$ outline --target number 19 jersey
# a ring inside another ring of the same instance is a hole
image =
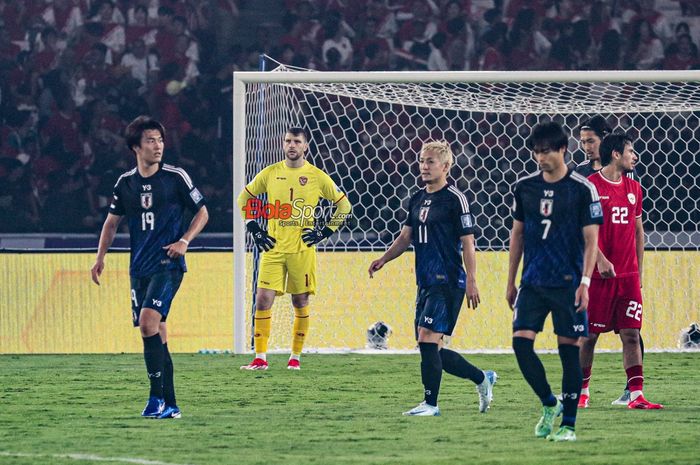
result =
[[[636,252],[636,219],[642,217],[642,191],[640,183],[623,175],[619,181],[614,182],[606,179],[599,170],[587,179],[595,185],[598,191],[603,211],[604,223],[599,229],[598,244],[599,248],[605,256],[614,266],[617,277],[633,276],[638,274],[638,262]],[[593,278],[601,278],[596,267],[593,274]]]
[[[135,168],[121,175],[115,186],[113,199],[109,212],[115,215],[127,217],[130,236],[130,276],[137,278],[148,277],[161,271],[177,269],[187,271],[184,257],[170,259],[163,247],[179,240],[185,232],[187,226],[182,222],[185,208],[196,213],[205,203],[204,197],[193,184],[189,176],[183,169],[166,164],[161,164],[158,171],[150,177],[143,178]]]

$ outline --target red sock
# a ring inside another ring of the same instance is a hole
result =
[[[591,375],[592,370],[592,366],[588,366],[586,367],[582,367],[583,377],[582,389],[587,389],[589,386]]]
[[[627,379],[628,384],[630,392],[639,391],[643,390],[643,384],[644,380],[643,373],[643,369],[642,365],[636,365],[626,369]]]

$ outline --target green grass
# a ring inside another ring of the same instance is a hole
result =
[[[240,372],[239,366],[248,362],[250,357],[222,355],[175,355],[176,383],[183,416],[180,420],[158,421],[139,417],[147,396],[143,359],[135,355],[65,356],[0,356],[0,464],[37,464],[133,463],[118,458],[156,461],[171,464],[328,464],[339,465],[362,464],[542,464],[546,463],[623,464],[700,464],[700,353],[684,354],[648,354],[645,360],[646,397],[667,407],[661,411],[633,411],[609,405],[622,391],[624,380],[620,354],[598,354],[593,374],[591,409],[579,413],[578,443],[556,444],[534,438],[533,429],[541,411],[536,398],[524,381],[512,355],[470,355],[469,359],[482,368],[495,369],[500,374],[491,411],[479,415],[474,384],[444,375],[440,398],[442,418],[402,418],[401,412],[414,406],[422,398],[418,355],[304,355],[300,373],[286,370],[286,356],[272,356],[268,372]],[[555,392],[559,391],[561,371],[556,355],[542,356]]]

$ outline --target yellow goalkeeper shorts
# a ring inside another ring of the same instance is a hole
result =
[[[294,294],[301,294],[306,293],[315,294],[316,282],[316,251],[314,246],[307,250],[296,253],[280,253],[273,250],[263,253],[260,263],[257,287],[275,290],[278,296],[285,293]]]

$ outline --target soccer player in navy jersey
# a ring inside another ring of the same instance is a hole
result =
[[[141,416],[153,418],[178,418],[182,415],[176,403],[172,360],[168,349],[166,320],[173,300],[187,269],[184,256],[190,243],[199,233],[209,220],[204,198],[183,169],[163,163],[165,129],[161,123],[145,116],[139,116],[127,126],[125,133],[127,146],[135,153],[137,166],[119,177],[115,185],[113,200],[101,232],[96,260],[91,270],[92,279],[98,286],[105,264],[105,256],[114,239],[119,224],[123,217],[127,217],[130,236],[130,262],[131,294],[133,325],[139,327],[143,339],[145,363],[150,384],[150,396]],[[187,228],[183,222],[186,208],[195,214]]]
[[[588,328],[586,314],[588,302],[588,289],[596,258],[598,229],[603,220],[603,214],[596,189],[586,178],[567,168],[564,159],[569,137],[558,123],[550,122],[535,125],[527,141],[527,146],[533,153],[540,170],[519,180],[514,187],[513,222],[510,241],[509,265],[506,300],[513,311],[513,348],[520,368],[526,380],[543,404],[543,414],[535,428],[535,437],[545,437],[554,441],[574,441],[577,407],[582,381],[578,342],[580,337],[586,336]],[[537,333],[542,331],[545,319],[551,311],[563,371],[561,403],[552,393],[543,365],[533,349]],[[524,254],[523,270],[519,289],[515,286],[516,274]],[[560,429],[553,433],[554,419],[563,412]]]
[[[582,122],[579,128],[579,135],[581,146],[588,159],[576,166],[575,171],[587,178],[601,170],[603,166],[601,161],[600,146],[604,137],[612,132],[612,130],[605,119],[600,114]],[[590,396],[589,389],[595,342],[592,338],[585,338],[581,346],[580,358],[583,371],[583,383],[581,395],[579,399],[579,408],[588,408]],[[626,384],[622,395],[611,403],[614,405],[628,405],[630,398],[629,384]],[[644,344],[641,334],[639,334],[639,345],[642,359],[644,355]],[[628,178],[635,179],[634,168],[624,173]],[[602,270],[604,275],[608,275],[610,271],[606,268]]]
[[[466,293],[468,307],[476,309],[480,301],[476,278],[476,258],[474,236],[475,223],[466,196],[454,186],[448,183],[447,176],[453,161],[453,154],[447,142],[433,141],[424,144],[420,154],[420,175],[425,187],[414,194],[410,199],[407,219],[399,235],[383,256],[372,262],[368,270],[370,278],[388,262],[398,257],[413,243],[415,251],[415,268],[418,289],[414,325],[421,356],[421,375],[424,388],[424,402],[403,414],[414,416],[440,416],[440,411],[437,402],[443,370],[458,377],[468,379],[475,383],[479,397],[479,411],[485,413],[490,406],[493,386],[498,378],[494,371],[483,371],[471,364],[459,354],[441,346],[444,335],[452,335]]]
[[[600,195],[605,223],[600,229],[597,259],[590,290],[589,323],[589,337],[584,338],[581,351],[581,360],[584,377],[584,383],[578,407],[588,407],[589,398],[588,383],[590,379],[595,345],[600,334],[613,330],[620,335],[623,347],[623,363],[627,376],[627,389],[629,393],[628,409],[662,409],[663,405],[650,402],[642,395],[644,379],[639,335],[643,320],[641,282],[644,247],[644,233],[642,219],[642,188],[638,182],[626,176],[633,168],[637,160],[630,137],[623,133],[613,133],[605,136],[600,146],[600,157],[603,168],[588,178],[596,187]]]

